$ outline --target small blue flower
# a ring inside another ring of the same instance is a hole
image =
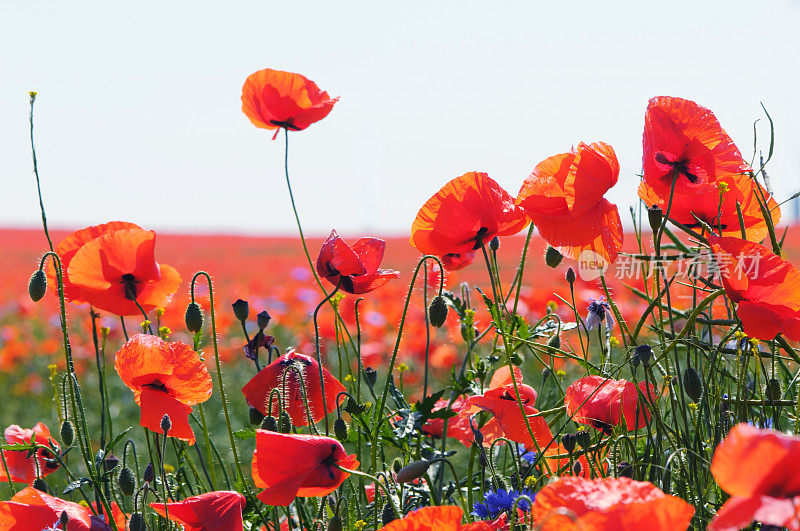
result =
[[[526,451],[524,444],[518,444],[517,447],[518,451],[520,454],[520,458],[524,463],[530,464],[536,461],[537,457],[537,453],[533,451]]]
[[[490,491],[485,494],[484,503],[475,503],[473,507],[473,514],[482,519],[495,518],[504,512],[511,511],[517,499],[516,506],[519,510],[526,512],[530,510],[531,506],[530,502],[522,496],[526,496],[532,500],[535,498],[535,492],[526,488],[521,490],[514,490],[508,491],[504,489],[499,489],[495,491]]]
[[[613,327],[614,322],[612,316],[610,306],[602,296],[600,299],[596,299],[590,298],[590,303],[588,307],[588,312],[586,320],[586,325],[588,330],[591,330],[597,326],[602,322],[605,321],[606,329],[609,330]]]

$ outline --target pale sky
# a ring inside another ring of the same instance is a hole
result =
[[[603,140],[613,145],[621,162],[620,182],[607,195],[627,221],[628,206],[636,203],[644,110],[650,96],[667,95],[689,98],[713,110],[748,161],[753,153],[753,121],[759,117],[760,145],[768,148],[768,129],[759,102],[763,102],[775,120],[775,154],[769,170],[779,202],[800,188],[800,1],[547,2],[429,1],[413,2],[149,2],[3,2],[0,6],[0,226],[38,226],[39,216],[28,143],[28,90],[40,92],[36,106],[37,150],[49,223],[59,227],[78,227],[119,219],[162,230],[285,234],[295,230],[283,176],[283,140],[252,126],[241,112],[241,87],[248,74],[265,67],[302,73],[340,100],[327,118],[290,137],[290,167],[301,216],[310,234],[325,234],[332,228],[350,234],[404,235],[423,202],[449,180],[471,170],[485,171],[514,195],[537,162],[583,141]]]

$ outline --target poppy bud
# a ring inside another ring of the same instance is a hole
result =
[[[337,515],[330,518],[329,523],[327,527],[327,531],[343,531],[343,526],[342,519]]]
[[[506,482],[505,482],[501,476],[497,475],[496,475],[492,477],[492,483],[496,484],[498,490],[501,489],[506,490],[507,488]]]
[[[398,483],[407,483],[419,478],[426,473],[430,466],[430,462],[426,460],[422,460],[420,461],[415,461],[410,463],[401,469],[397,474],[396,479]]]
[[[59,522],[61,529],[65,530],[68,528],[69,518],[69,517],[66,511],[62,511],[59,517]]]
[[[267,311],[263,311],[257,314],[257,325],[260,331],[263,331],[269,324],[271,320],[271,316],[269,315]]]
[[[652,356],[652,348],[648,345],[644,344],[636,347],[635,353],[635,357],[640,361],[646,366],[647,366]]]
[[[280,432],[285,434],[286,433],[291,433],[292,426],[290,414],[286,411],[282,411],[280,415],[279,424]]]
[[[585,430],[580,430],[575,433],[576,441],[578,445],[585,450],[588,449],[591,443],[591,438],[589,432]]]
[[[542,382],[543,386],[548,377],[552,376],[552,371],[548,368],[546,367],[542,369]]]
[[[43,270],[39,269],[33,273],[30,279],[28,288],[31,299],[35,302],[37,302],[42,299],[46,292],[47,288],[47,281],[46,276]]]
[[[382,513],[382,522],[384,526],[388,524],[397,519],[397,515],[396,515],[393,507],[390,501],[385,504]]]
[[[271,415],[266,416],[261,424],[261,428],[265,430],[276,432],[278,431],[278,426],[277,421],[275,417]]]
[[[560,349],[561,344],[560,337],[557,333],[549,339],[547,343],[548,347],[550,347],[554,349]]]
[[[657,232],[660,227],[662,222],[663,214],[661,208],[657,205],[653,205],[647,210],[648,219],[652,232]]]
[[[431,325],[438,328],[442,327],[445,323],[448,312],[447,302],[438,294],[431,302],[429,306],[429,320]]]
[[[191,302],[187,307],[185,314],[185,323],[188,330],[193,333],[199,332],[202,328],[204,320],[202,310],[199,304],[195,302]]]
[[[475,373],[476,377],[480,380],[484,379],[487,373],[487,369],[486,362],[482,359],[477,359],[475,362]]]
[[[146,523],[142,514],[140,513],[132,513],[129,521],[129,525],[130,531],[147,531]]]
[[[152,462],[146,466],[142,479],[146,483],[152,483],[155,479],[155,473],[154,468]]]
[[[249,305],[247,301],[241,299],[237,299],[232,305],[233,311],[235,316],[240,322],[244,322],[248,319],[249,313]]]
[[[348,437],[348,430],[347,426],[345,422],[342,418],[337,418],[334,423],[334,433],[337,439],[342,442],[346,441]]]
[[[567,433],[562,435],[561,440],[562,444],[567,452],[572,455],[577,441],[576,433]]]
[[[545,259],[546,265],[552,268],[556,268],[561,262],[563,258],[563,256],[557,249],[552,246],[548,245],[545,254]]]
[[[123,467],[120,472],[118,479],[118,485],[123,494],[127,496],[131,496],[134,493],[136,485],[136,481],[134,476],[131,470],[127,467]]]
[[[688,367],[684,372],[683,376],[684,390],[691,400],[695,403],[699,401],[703,391],[703,383],[697,371],[693,367]]]
[[[48,488],[46,483],[42,478],[38,477],[33,481],[32,486],[33,488],[46,493],[48,492]]]
[[[392,469],[395,474],[397,474],[402,468],[402,461],[400,458],[396,458],[396,459],[392,461]]]
[[[633,478],[633,466],[628,462],[624,461],[617,464],[617,476],[620,477]]]
[[[115,469],[119,464],[119,459],[114,454],[110,454],[104,459],[105,467],[106,471],[111,471]]]
[[[160,427],[162,431],[165,435],[168,433],[172,426],[172,423],[170,418],[168,414],[164,414],[160,422]]]
[[[575,461],[573,465],[573,475],[577,476],[580,475],[580,474],[582,470],[582,466],[580,462],[579,461]]]
[[[376,370],[370,367],[367,367],[364,369],[365,373],[365,378],[367,383],[371,388],[376,382],[377,378],[377,374]]]
[[[776,378],[772,378],[767,381],[765,389],[764,394],[766,400],[771,402],[775,401],[780,400],[782,395],[780,382]]]
[[[499,242],[499,238],[496,236],[490,241],[489,246],[492,251],[497,251],[499,248],[500,243]]]
[[[523,363],[523,358],[516,352],[511,355],[511,360],[514,365],[519,366]]]
[[[61,439],[65,446],[70,447],[74,440],[74,429],[72,424],[70,420],[66,420],[62,423],[60,431]]]
[[[249,421],[251,425],[258,425],[264,420],[265,416],[257,409],[253,407],[250,407],[249,412]]]
[[[576,281],[576,274],[573,268],[569,267],[566,272],[565,277],[566,281],[571,285]]]

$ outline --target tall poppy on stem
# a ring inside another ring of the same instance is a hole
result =
[[[161,422],[164,415],[169,415],[171,426],[167,435],[194,444],[195,438],[188,419],[193,405],[208,400],[212,391],[211,377],[205,365],[198,354],[190,346],[180,342],[167,342],[156,336],[143,334],[136,334],[116,353],[115,368],[122,380],[134,393],[135,402],[141,406],[141,415],[140,424],[155,433],[163,433]]]
[[[256,127],[276,130],[274,139],[281,128],[293,131],[303,130],[313,123],[322,119],[329,114],[338,98],[330,98],[327,92],[321,90],[314,82],[299,74],[269,69],[264,69],[251,74],[246,80],[242,90],[242,109],[245,114]]]
[[[456,506],[435,506],[433,507],[424,507],[415,511],[411,512],[401,519],[391,522],[379,530],[384,531],[490,531],[496,528],[486,522],[477,522],[469,524],[462,524],[463,512],[461,508]]]
[[[589,425],[610,435],[612,427],[624,424],[629,431],[644,427],[650,418],[650,414],[646,400],[640,399],[639,392],[654,402],[656,394],[652,385],[642,382],[637,387],[634,383],[624,380],[615,380],[591,374],[574,382],[567,388],[564,400],[567,414],[576,422]]]
[[[273,400],[272,411],[269,410],[269,398],[273,389],[278,389],[282,398],[284,407],[291,417],[294,426],[307,426],[307,417],[303,396],[305,391],[312,420],[316,422],[335,409],[337,396],[346,389],[326,368],[322,368],[327,410],[324,411],[318,364],[312,357],[299,353],[292,349],[272,362],[260,371],[243,387],[242,391],[248,404],[258,410],[264,415],[271,414],[278,417],[278,399]]]
[[[58,525],[61,514],[65,512],[69,520],[65,531],[103,531],[111,529],[104,517],[94,515],[89,507],[77,503],[56,498],[31,487],[27,487],[13,496],[10,501],[0,501],[0,529],[7,531],[26,531],[52,529]],[[120,510],[115,501],[111,503],[112,516],[118,529],[125,529],[125,516]]]
[[[343,291],[353,294],[361,294],[369,292],[382,286],[392,279],[399,278],[399,271],[379,268],[384,255],[385,241],[381,239],[368,237],[362,238],[350,247],[333,229],[329,236],[322,246],[316,264],[317,273],[323,277]]]
[[[179,502],[167,503],[169,519],[182,525],[184,531],[243,531],[243,521],[242,512],[246,503],[246,498],[238,492],[226,491],[215,491],[189,497]],[[163,503],[151,503],[150,505],[160,516],[167,517]]]
[[[124,222],[111,222],[77,231],[63,240],[56,248],[62,263],[65,299],[77,304],[89,304],[94,307],[120,316],[141,314],[140,306],[145,313],[167,305],[180,285],[181,277],[173,267],[156,262],[154,255],[156,232],[144,230],[133,224]],[[57,289],[54,269],[51,264],[48,268],[48,274],[53,286]]]
[[[775,224],[780,220],[780,209],[774,200],[749,174],[752,170],[742,157],[738,149],[710,110],[686,99],[662,96],[650,99],[646,112],[643,139],[643,179],[639,188],[639,195],[648,206],[658,205],[672,219],[691,228],[699,226],[695,216],[714,228],[720,229],[723,235],[740,234],[740,225],[737,214],[737,202],[740,206],[748,240],[759,241],[768,233],[756,194],[765,198]]]
[[[790,263],[780,258],[761,245],[733,237],[720,237],[710,236],[709,241],[720,271],[723,285],[730,300],[737,304],[736,313],[742,323],[744,332],[751,337],[763,340],[773,340],[778,333],[782,333],[794,341],[800,341],[800,272]]]
[[[619,166],[613,147],[602,142],[587,144],[582,142],[569,152],[550,157],[539,163],[523,184],[515,201],[529,216],[543,238],[563,254],[577,260],[587,251],[593,252],[592,258],[599,257],[606,263],[614,262],[623,242],[623,231],[617,207],[602,196],[617,183]]]
[[[9,475],[0,461],[0,482],[22,482],[30,484],[37,478],[37,469],[40,477],[45,477],[58,469],[59,465],[58,461],[54,458],[53,451],[42,447],[33,454],[27,450],[14,451],[14,450],[0,451],[5,459]],[[58,452],[59,445],[50,435],[50,431],[46,425],[40,422],[32,429],[24,429],[17,425],[12,425],[6,428],[4,434],[7,444],[29,444],[34,440],[36,444],[48,446],[53,444]]]
[[[526,227],[530,222],[526,214],[514,202],[513,198],[485,173],[479,172],[469,172],[450,181],[423,205],[412,224],[411,233],[411,243],[422,253],[434,255],[459,254],[476,250],[496,236],[504,236],[516,234]]]
[[[252,474],[255,486],[264,489],[257,495],[266,505],[285,506],[289,504],[297,497],[323,496],[335,490],[349,475],[338,467],[354,470],[359,464],[355,455],[348,455],[340,442],[330,437],[284,434],[263,430],[256,430],[256,449],[253,456],[252,467]]]

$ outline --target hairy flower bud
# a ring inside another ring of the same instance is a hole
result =
[[[569,267],[566,272],[565,277],[566,281],[571,285],[576,281],[576,274],[573,268]]]
[[[233,312],[237,320],[241,322],[245,322],[248,318],[249,314],[249,305],[247,301],[241,299],[237,299],[232,305]]]
[[[780,400],[782,395],[780,382],[774,378],[770,378],[766,383],[764,394],[765,399],[770,402]]]
[[[339,441],[345,442],[348,437],[348,430],[347,426],[345,422],[342,418],[337,418],[334,423],[334,433],[336,437]]]
[[[647,344],[636,346],[635,353],[635,357],[639,361],[646,366],[649,362],[652,357],[653,352],[651,347]]]
[[[577,442],[577,438],[575,433],[567,433],[562,435],[561,441],[566,451],[570,454],[572,454],[575,448],[576,442]]]
[[[430,462],[426,460],[422,460],[420,461],[415,461],[410,463],[401,469],[397,474],[396,479],[398,483],[407,483],[419,478],[426,473],[430,466]]]
[[[160,427],[162,431],[165,435],[168,433],[172,426],[172,423],[170,418],[168,414],[164,414],[160,422]]]
[[[264,332],[263,331],[269,324],[271,320],[271,316],[269,315],[267,311],[263,311],[257,314],[257,325],[260,331]]]
[[[397,519],[397,516],[391,503],[392,502],[387,502],[382,510],[382,514],[381,519],[384,526],[388,524]]]
[[[42,478],[38,477],[32,482],[32,487],[37,490],[47,493],[48,492],[48,488],[46,483]]]
[[[146,523],[142,514],[140,513],[132,513],[129,522],[129,527],[130,531],[147,531]]]
[[[683,376],[684,390],[688,397],[694,402],[699,402],[703,392],[703,383],[697,371],[693,367],[689,367],[684,371]]]
[[[327,527],[327,531],[343,531],[343,524],[342,519],[337,515],[332,516],[330,519]]]
[[[65,446],[70,447],[74,441],[74,429],[72,424],[70,420],[65,420],[61,426],[60,433],[61,439]]]
[[[624,461],[617,464],[617,476],[622,477],[633,478],[633,467],[628,461]]]
[[[154,468],[152,462],[146,466],[142,479],[146,483],[152,483],[155,479],[155,473]]]
[[[496,251],[498,250],[500,245],[499,238],[496,236],[490,241],[489,246],[492,251]]]
[[[191,302],[187,307],[185,314],[185,323],[188,330],[193,333],[199,332],[202,328],[204,320],[202,310],[199,304],[195,302]]]
[[[647,209],[648,220],[653,233],[657,232],[660,227],[662,222],[663,214],[661,208],[657,205],[653,205]]]
[[[280,415],[279,422],[279,429],[281,433],[291,433],[292,426],[290,414],[286,411],[282,411]]]
[[[278,431],[278,425],[277,421],[275,417],[271,415],[266,416],[261,424],[261,428],[265,430],[276,432]]]
[[[37,302],[43,298],[47,289],[47,281],[46,276],[43,270],[39,269],[33,273],[30,279],[28,288],[31,299],[35,302]]]
[[[431,325],[438,328],[442,327],[445,323],[448,312],[448,307],[446,301],[438,294],[431,302],[429,306],[429,320]]]
[[[265,416],[257,409],[253,407],[250,407],[249,412],[249,421],[251,425],[259,425],[264,420]]]
[[[589,432],[585,430],[580,430],[575,432],[576,440],[577,444],[584,450],[588,449],[591,444],[591,437]]]
[[[131,469],[127,467],[123,467],[121,470],[117,479],[118,485],[120,489],[126,496],[130,496],[134,493],[136,486],[136,481]]]

